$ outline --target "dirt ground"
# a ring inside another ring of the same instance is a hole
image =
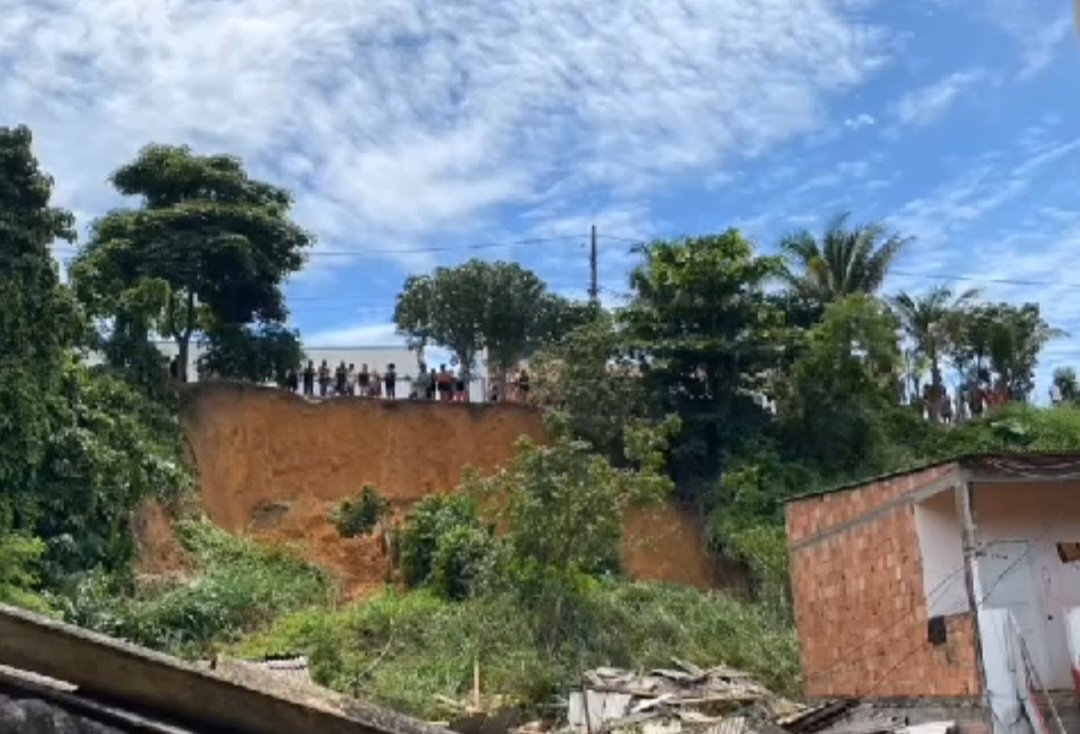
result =
[[[281,391],[231,383],[207,383],[189,387],[185,395],[183,417],[185,431],[198,472],[203,509],[212,521],[233,534],[249,533],[268,542],[298,545],[309,559],[340,577],[347,598],[359,598],[384,585],[392,575],[383,533],[353,539],[341,539],[329,518],[339,501],[356,495],[367,482],[376,486],[400,518],[417,499],[456,487],[466,466],[490,473],[509,460],[515,441],[522,435],[541,440],[544,432],[538,412],[512,404],[475,405],[337,398],[317,404]],[[718,579],[714,561],[705,552],[702,531],[696,515],[670,505],[629,511],[626,521],[624,564],[630,576],[710,587]]]

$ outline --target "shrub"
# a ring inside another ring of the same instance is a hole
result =
[[[481,526],[475,504],[471,498],[461,493],[425,497],[410,510],[398,538],[399,560],[403,580],[411,589],[430,583],[438,560],[439,574],[436,586],[446,592],[469,588],[479,572],[481,558],[478,553],[486,543],[490,544],[491,532]],[[482,535],[488,535],[487,540],[481,540]]]
[[[373,485],[365,485],[362,489],[360,495],[352,500],[347,500],[338,505],[333,514],[332,519],[339,533],[343,537],[350,538],[369,533],[388,512],[388,503]]]
[[[192,579],[155,586],[140,586],[131,581],[99,573],[89,575],[59,602],[68,621],[160,650],[187,657],[210,653],[216,645],[238,641],[244,634],[258,630],[279,615],[313,605],[330,603],[333,590],[328,576],[287,550],[258,547],[251,540],[235,538],[205,523],[187,522],[177,525],[181,541],[194,557],[199,570]]]

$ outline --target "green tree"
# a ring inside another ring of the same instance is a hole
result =
[[[563,339],[537,354],[531,365],[536,398],[539,403],[564,414],[574,435],[588,442],[598,451],[616,463],[623,462],[623,436],[626,429],[634,421],[646,418],[649,406],[646,391],[637,366],[627,353],[624,335],[618,330],[613,317],[606,312],[599,312],[592,321],[570,331]]]
[[[61,285],[49,248],[55,239],[74,240],[73,219],[69,212],[50,206],[53,180],[41,171],[32,152],[32,135],[26,127],[0,128],[0,437],[0,537],[13,525],[24,529],[30,521],[33,493],[45,464],[53,431],[47,396],[60,394],[69,351],[83,329],[71,297]]]
[[[464,379],[469,380],[477,358],[484,349],[488,352],[489,368],[501,394],[505,394],[505,378],[515,365],[568,325],[582,320],[585,312],[567,301],[548,292],[544,283],[535,274],[515,263],[490,262],[474,259],[458,266],[437,268],[431,275],[409,277],[398,297],[395,312],[395,322],[400,333],[407,336],[410,347],[422,351],[429,342],[449,348],[457,359]]]
[[[490,280],[490,266],[483,261],[474,259],[460,266],[436,268],[431,275],[410,277],[398,297],[395,309],[395,322],[400,333],[407,335],[410,345],[419,346],[434,343],[450,349],[457,359],[462,377],[466,382],[470,380],[477,358],[484,346],[484,327],[488,317],[488,299]]]
[[[288,370],[298,370],[304,357],[297,332],[277,323],[263,323],[255,325],[229,325],[209,328],[206,332],[204,343],[207,351],[199,358],[198,368],[201,379],[211,376],[244,380],[258,383],[273,382],[284,386]]]
[[[1070,367],[1062,367],[1056,369],[1053,374],[1053,382],[1063,403],[1075,403],[1080,392],[1080,389],[1075,370]]]
[[[543,281],[532,272],[515,263],[496,262],[488,265],[487,303],[482,331],[489,362],[489,377],[495,381],[500,395],[506,395],[507,375],[524,359],[530,356],[547,335],[551,323],[560,319],[565,300],[549,294]]]
[[[991,365],[1011,399],[1025,402],[1034,388],[1034,374],[1040,352],[1048,341],[1067,335],[1064,331],[1051,327],[1041,316],[1038,303],[1028,303],[1020,306],[1012,306],[1008,304],[997,304],[992,308],[993,319],[990,331],[989,350]]]
[[[955,332],[954,323],[963,317],[964,310],[978,295],[978,289],[970,289],[955,295],[951,288],[939,285],[922,296],[914,296],[902,291],[890,301],[907,336],[915,347],[917,353],[929,361],[931,380],[931,399],[928,409],[931,420],[935,422],[939,420],[945,395],[941,361],[950,348],[950,338]],[[916,394],[916,401],[922,397]]]
[[[280,287],[286,277],[300,268],[313,238],[289,220],[290,195],[283,189],[250,178],[237,158],[222,155],[200,156],[185,147],[149,146],[131,163],[117,170],[110,180],[121,194],[141,197],[141,208],[115,210],[94,223],[92,241],[73,263],[72,273],[78,292],[92,315],[124,327],[123,336],[140,338],[152,332],[166,334],[178,343],[181,376],[186,378],[189,344],[207,318],[215,324],[238,325],[253,321],[280,322],[287,316]],[[153,298],[132,297],[132,292],[155,294]],[[140,308],[129,308],[133,300]]]
[[[639,248],[643,261],[632,273],[633,299],[620,315],[629,344],[639,358],[641,370],[663,413],[674,412],[684,420],[686,431],[676,451],[676,468],[681,478],[714,476],[719,471],[722,457],[735,435],[745,437],[753,425],[764,420],[764,413],[753,398],[763,392],[768,371],[778,364],[787,334],[781,309],[764,291],[765,284],[783,270],[779,258],[755,256],[752,245],[735,229],[723,234],[668,242],[660,241]]]
[[[830,221],[820,238],[805,230],[787,236],[779,243],[786,261],[785,276],[796,295],[817,304],[821,308],[831,301],[856,293],[874,293],[880,289],[891,265],[910,240],[888,231],[881,224],[875,223],[853,227],[848,226],[849,214],[841,214]]]
[[[501,472],[485,479],[473,471],[462,484],[465,496],[492,497],[499,527],[505,528],[509,548],[508,582],[530,607],[541,613],[541,628],[548,643],[556,644],[570,633],[565,615],[588,577],[618,572],[623,511],[630,505],[660,501],[673,487],[663,472],[669,438],[679,429],[679,420],[670,418],[658,427],[639,425],[626,429],[626,453],[632,465],[620,470],[592,451],[589,445],[573,439],[567,424],[559,416],[550,416],[547,425],[549,440],[541,446],[524,437],[519,440],[513,459]]]
[[[805,348],[793,371],[789,394],[781,402],[781,416],[788,431],[789,447],[815,459],[825,474],[832,476],[879,470],[888,462],[883,455],[890,448],[890,424],[897,413],[897,383],[901,357],[897,341],[898,322],[879,300],[863,294],[857,294],[834,302],[827,307],[821,323],[809,333]]]

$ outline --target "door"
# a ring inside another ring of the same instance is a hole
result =
[[[983,607],[1009,609],[1012,613],[1041,683],[1050,688],[1056,688],[1060,675],[1054,675],[1051,668],[1046,637],[1047,624],[1040,593],[1035,581],[1031,546],[1027,540],[1005,540],[988,542],[978,557],[979,590]],[[1063,672],[1068,686],[1068,669]]]

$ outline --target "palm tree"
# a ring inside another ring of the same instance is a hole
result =
[[[820,239],[805,230],[785,237],[779,245],[787,263],[786,278],[796,293],[821,305],[855,293],[875,293],[882,285],[890,266],[901,251],[912,240],[890,232],[879,222],[848,228],[849,214],[845,213],[834,217],[825,229]]]
[[[932,400],[929,407],[931,419],[937,421],[940,408],[940,400],[944,393],[941,366],[941,359],[948,347],[951,323],[979,293],[977,289],[968,289],[955,296],[951,288],[940,285],[920,297],[901,292],[890,300],[904,330],[917,352],[926,358],[930,364]]]

